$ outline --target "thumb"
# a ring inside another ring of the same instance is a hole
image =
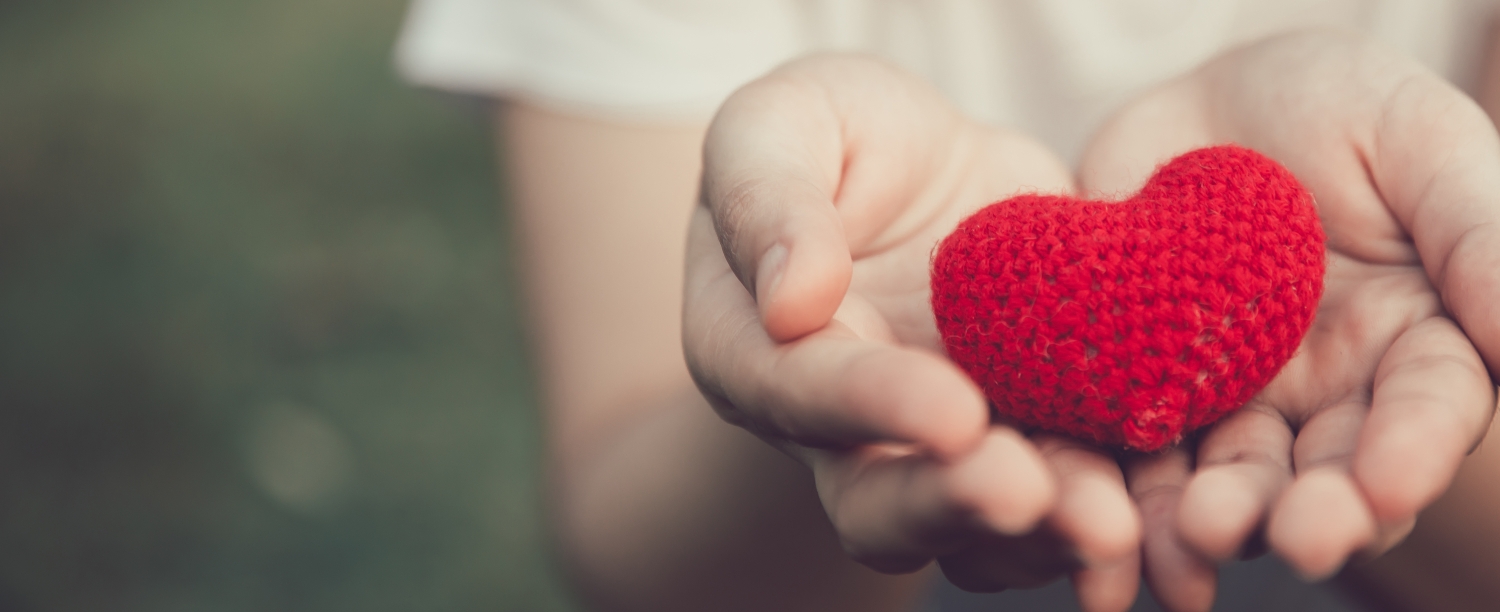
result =
[[[828,100],[814,88],[798,87],[773,75],[736,91],[717,114],[705,140],[702,201],[711,213],[724,254],[734,272],[756,299],[762,324],[773,339],[784,342],[822,328],[830,321],[847,291],[852,273],[852,262],[842,220],[833,203],[841,173],[843,150],[840,123]]]

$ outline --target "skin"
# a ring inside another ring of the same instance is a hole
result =
[[[1213,427],[1192,447],[1131,462],[1132,491],[1146,510],[1145,574],[1154,591],[1169,610],[1207,610],[1212,603],[1213,562],[1231,559],[1258,537],[1308,580],[1330,577],[1351,557],[1379,555],[1409,534],[1418,512],[1440,496],[1489,426],[1496,399],[1488,364],[1500,365],[1500,279],[1495,270],[1500,258],[1500,141],[1484,112],[1468,97],[1410,60],[1355,36],[1320,32],[1278,37],[1225,54],[1186,77],[1159,87],[1128,106],[1099,132],[1081,163],[1080,178],[1085,190],[1107,193],[1131,192],[1156,165],[1180,152],[1218,142],[1240,142],[1280,160],[1312,191],[1329,237],[1326,289],[1314,324],[1295,356],[1267,388],[1240,411]]]
[[[985,400],[973,383],[944,356],[929,305],[928,262],[933,245],[981,205],[1023,191],[1072,192],[1066,167],[1034,141],[962,117],[927,84],[866,57],[830,55],[793,62],[738,91],[722,107],[706,138],[702,204],[690,226],[683,343],[693,378],[725,420],[740,425],[808,466],[843,546],[856,560],[884,572],[911,572],[936,559],[948,578],[966,589],[984,591],[1040,584],[1076,572],[1080,598],[1092,610],[1123,610],[1134,599],[1139,523],[1113,457],[1058,437],[1026,438],[1009,426],[990,423]]]
[[[1326,309],[1295,367],[1252,407],[1209,432],[1194,449],[1126,462],[1058,437],[1029,438],[987,420],[977,390],[940,356],[925,301],[925,265],[932,245],[972,207],[1023,190],[1071,191],[1074,178],[1032,140],[966,120],[922,83],[869,59],[833,56],[795,62],[736,94],[705,136],[705,127],[613,123],[514,101],[500,109],[500,140],[505,149],[548,427],[550,500],[560,553],[588,602],[600,610],[910,610],[928,582],[920,569],[933,559],[960,586],[988,591],[1072,576],[1086,611],[1124,610],[1135,597],[1143,539],[1147,577],[1169,610],[1206,609],[1213,596],[1214,564],[1264,540],[1309,576],[1330,573],[1347,558],[1387,548],[1443,487],[1487,422],[1494,399],[1481,359],[1490,282],[1455,282],[1421,264],[1458,242],[1451,230],[1492,207],[1482,163],[1418,189],[1414,178],[1373,185],[1349,160],[1384,159],[1394,172],[1420,165],[1419,147],[1369,158],[1369,123],[1302,124],[1338,172],[1309,181],[1306,169],[1279,154],[1318,194],[1334,242]],[[1192,76],[1147,94],[1100,134],[1078,177],[1087,192],[1129,190],[1166,154],[1257,128],[1250,113],[1208,118],[1201,97],[1246,83],[1277,82],[1284,98],[1337,93],[1327,82],[1311,88],[1294,69],[1250,70],[1302,52],[1324,69],[1357,59],[1360,92],[1380,98],[1380,71],[1394,69],[1437,95],[1407,97],[1428,147],[1466,141],[1479,161],[1493,158],[1493,130],[1444,84],[1356,40],[1320,33],[1236,51]],[[1446,584],[1386,579],[1441,558],[1453,564],[1492,558],[1500,535],[1464,528],[1500,508],[1490,483],[1500,472],[1500,453],[1479,453],[1466,462],[1451,493],[1428,511],[1453,527],[1415,531],[1407,544],[1360,573],[1387,590],[1385,601],[1432,602],[1434,592],[1494,602],[1474,573],[1445,572]],[[1374,102],[1323,99],[1326,115],[1360,117]],[[1492,268],[1485,242],[1469,239],[1470,280]],[[1188,129],[1161,131],[1174,111],[1194,119]],[[1386,206],[1384,195],[1413,192],[1412,205]]]
[[[1495,568],[1500,566],[1500,524],[1493,519],[1500,510],[1500,487],[1494,486],[1500,479],[1500,420],[1490,422],[1490,433],[1469,458],[1465,459],[1447,492],[1426,509],[1407,540],[1372,561],[1354,565],[1341,576],[1375,609],[1397,612],[1426,609],[1477,612],[1493,609],[1495,601],[1500,601],[1500,587],[1493,578]],[[1493,33],[1487,70],[1479,101],[1491,118],[1500,117],[1500,37]]]
[[[1487,439],[1462,465],[1449,490],[1423,513],[1409,537],[1385,555],[1347,570],[1341,577],[1348,589],[1375,610],[1398,612],[1428,610],[1446,610],[1456,612],[1486,612],[1500,599],[1500,587],[1493,579],[1493,568],[1500,567],[1500,530],[1493,517],[1500,508],[1500,492],[1494,485],[1500,478],[1500,448],[1497,444],[1500,421],[1493,421]]]
[[[502,172],[508,175],[547,433],[549,506],[558,552],[581,596],[593,609],[626,611],[723,610],[910,610],[924,587],[921,577],[893,579],[858,565],[840,550],[805,469],[749,434],[718,419],[693,387],[681,356],[681,294],[686,226],[696,193],[704,128],[609,123],[514,101],[499,109],[499,139],[504,151]]]
[[[548,420],[552,507],[559,549],[590,604],[606,610],[910,610],[930,581],[918,571],[936,557],[953,579],[977,591],[1034,585],[1071,573],[1091,610],[1123,610],[1135,598],[1139,522],[1114,459],[1061,438],[1025,439],[1010,428],[988,425],[984,403],[971,383],[936,353],[931,317],[887,317],[886,312],[921,312],[926,298],[902,295],[920,282],[900,257],[884,257],[879,266],[843,257],[852,284],[871,297],[844,305],[836,329],[792,343],[775,343],[760,326],[758,307],[725,258],[707,204],[692,208],[702,130],[608,124],[513,103],[502,110],[502,142],[513,154],[507,159]],[[926,210],[941,219],[876,236],[904,256],[913,256],[966,212],[957,208],[1045,184],[1061,192],[1072,188],[1065,168],[1032,141],[965,120],[921,82],[868,59],[824,58],[788,70],[821,70],[853,60],[895,101],[903,90],[917,95],[881,112],[932,116],[945,126],[941,143],[900,143],[944,150],[941,160],[904,188],[934,194]],[[685,320],[698,354],[717,347],[763,378],[737,381],[711,359],[694,362],[700,381],[736,395],[737,422],[750,423],[760,439],[719,420],[693,389],[678,345],[683,299],[699,317]],[[1003,178],[953,180],[1018,165],[1047,182]],[[800,271],[807,251],[793,248],[790,269]],[[694,229],[684,252],[679,231],[690,222]],[[828,385],[844,375],[870,384]],[[680,289],[683,259],[688,260],[686,298]],[[826,122],[815,127],[836,137],[840,125]],[[774,91],[786,73],[761,82]],[[866,175],[878,179],[886,169],[872,165]],[[756,392],[776,401],[746,402]],[[924,345],[899,341],[916,333]]]
[[[1500,524],[1492,519],[1500,510],[1500,475],[1499,420],[1493,419],[1485,441],[1463,462],[1449,490],[1424,511],[1408,538],[1386,554],[1365,563],[1353,565],[1340,578],[1373,609],[1397,612],[1427,610],[1450,610],[1456,612],[1485,612],[1500,600],[1500,586],[1492,578],[1492,569],[1500,566]],[[1493,121],[1500,117],[1500,35],[1500,28],[1492,27],[1486,70],[1477,100]]]

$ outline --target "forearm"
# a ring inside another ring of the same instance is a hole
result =
[[[680,349],[680,300],[686,223],[696,192],[702,128],[627,126],[563,115],[515,104],[502,111],[501,120],[531,326],[546,407],[552,516],[561,552],[583,593],[603,610],[871,610],[907,608],[921,579],[884,577],[858,566],[843,555],[822,512],[806,469],[744,432],[720,422],[691,386]]]
[[[921,576],[895,577],[881,575],[854,563],[843,553],[819,503],[806,469],[752,436],[719,420],[690,388],[624,427],[609,441],[610,447],[574,474],[554,496],[558,535],[573,574],[589,599],[607,610],[817,610],[910,610],[925,580]]]

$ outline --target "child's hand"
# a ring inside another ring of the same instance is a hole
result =
[[[1088,192],[1127,193],[1138,187],[1156,165],[1187,149],[1228,141],[1240,142],[1285,163],[1313,193],[1328,236],[1327,287],[1313,327],[1284,371],[1245,408],[1216,425],[1199,440],[1194,458],[1186,450],[1132,464],[1129,478],[1146,520],[1145,568],[1150,584],[1170,610],[1207,610],[1213,598],[1213,562],[1239,553],[1263,526],[1268,545],[1305,576],[1319,579],[1336,571],[1351,555],[1381,553],[1405,536],[1417,513],[1447,487],[1459,464],[1485,432],[1497,399],[1491,378],[1500,366],[1500,146],[1490,121],[1464,94],[1409,60],[1368,42],[1340,34],[1312,33],[1282,37],[1233,51],[1181,80],[1165,85],[1131,105],[1099,134],[1082,161],[1081,183]]]
[[[1011,133],[983,126],[961,116],[927,85],[877,61],[830,55],[792,63],[737,92],[720,111],[706,139],[702,201],[690,229],[684,316],[684,349],[695,381],[724,418],[751,431],[810,466],[821,500],[848,553],[872,567],[889,572],[914,572],[936,557],[952,580],[971,591],[1037,584],[1072,571],[1087,610],[1124,610],[1136,595],[1140,525],[1115,460],[1095,450],[1060,438],[1029,440],[1007,426],[991,424],[986,402],[974,384],[943,356],[929,302],[930,252],[964,214],[1018,191],[1071,192],[1068,170],[1040,145]]]

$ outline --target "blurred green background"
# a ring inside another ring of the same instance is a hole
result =
[[[538,427],[488,125],[481,113],[405,87],[393,77],[389,53],[406,4],[398,0],[270,0],[230,3],[178,0],[4,0],[0,2],[0,610],[572,610],[547,556],[536,474]]]

